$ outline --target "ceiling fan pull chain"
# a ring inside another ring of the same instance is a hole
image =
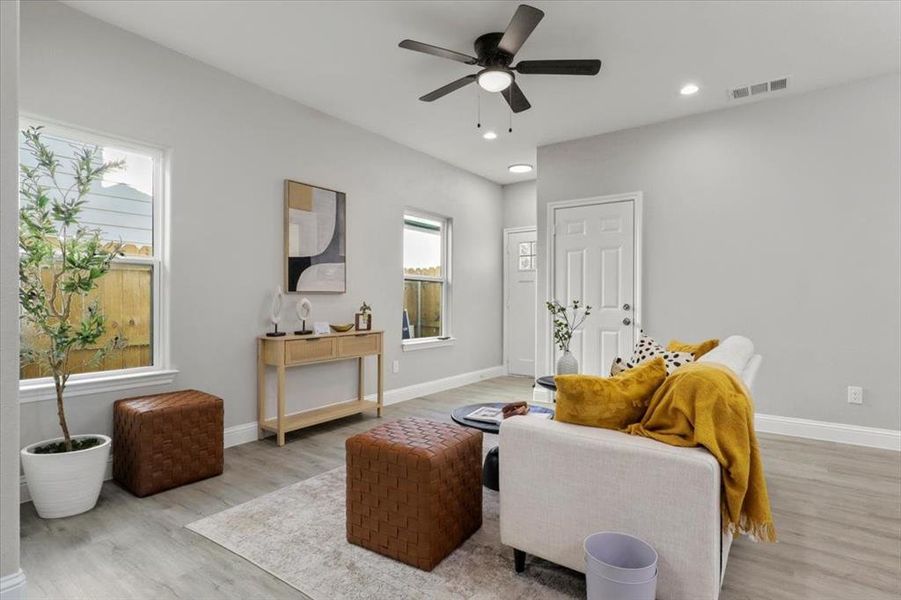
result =
[[[481,128],[481,89],[477,87],[477,128]]]
[[[508,98],[510,98],[511,102],[508,102],[509,112],[509,120],[508,133],[512,133],[513,129],[512,128],[512,118],[513,114],[512,105],[512,85],[507,88],[508,92]]]

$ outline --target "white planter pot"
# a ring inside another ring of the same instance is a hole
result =
[[[71,516],[88,511],[96,505],[102,485],[111,449],[111,439],[104,435],[79,435],[72,439],[100,438],[102,443],[91,448],[72,452],[51,454],[35,454],[32,449],[64,439],[57,438],[32,444],[22,449],[20,453],[24,472],[30,495],[40,518],[55,518]]]

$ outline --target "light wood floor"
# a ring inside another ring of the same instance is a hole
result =
[[[358,416],[290,434],[283,449],[268,440],[226,449],[224,475],[146,498],[138,499],[107,481],[96,509],[83,515],[59,520],[39,520],[31,504],[22,505],[22,565],[28,577],[28,598],[154,599],[173,598],[205,599],[302,598],[306,596],[230,552],[183,527],[190,522],[344,464],[344,439],[377,424],[375,417]],[[780,543],[772,545],[736,541],[730,556],[721,599],[833,599],[840,600],[897,599],[901,593],[901,457],[896,453],[761,434],[761,445]],[[414,415],[446,421],[451,407],[478,401],[500,401],[530,397],[530,380],[512,377],[495,379],[385,408],[385,420]]]

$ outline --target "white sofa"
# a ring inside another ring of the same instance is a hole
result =
[[[583,539],[597,531],[619,531],[638,536],[652,545],[659,553],[657,600],[715,600],[718,596],[732,539],[721,533],[720,498],[721,489],[720,466],[704,448],[680,448],[620,432],[527,417],[515,417],[504,421],[500,431],[500,541],[515,550],[516,568],[521,571],[527,553],[584,573]],[[737,373],[750,389],[761,362],[749,339],[733,335],[699,360],[724,364]]]

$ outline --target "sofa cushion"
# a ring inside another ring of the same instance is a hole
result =
[[[662,357],[656,357],[632,368],[616,376],[607,378],[587,375],[561,375],[556,377],[556,420],[575,424],[612,429],[621,429],[641,419],[653,394],[666,378],[666,366]]]
[[[719,339],[710,339],[694,344],[682,342],[675,340],[671,340],[666,347],[667,351],[672,352],[686,352],[691,353],[694,360],[696,361],[703,355],[717,347],[719,344]]]

